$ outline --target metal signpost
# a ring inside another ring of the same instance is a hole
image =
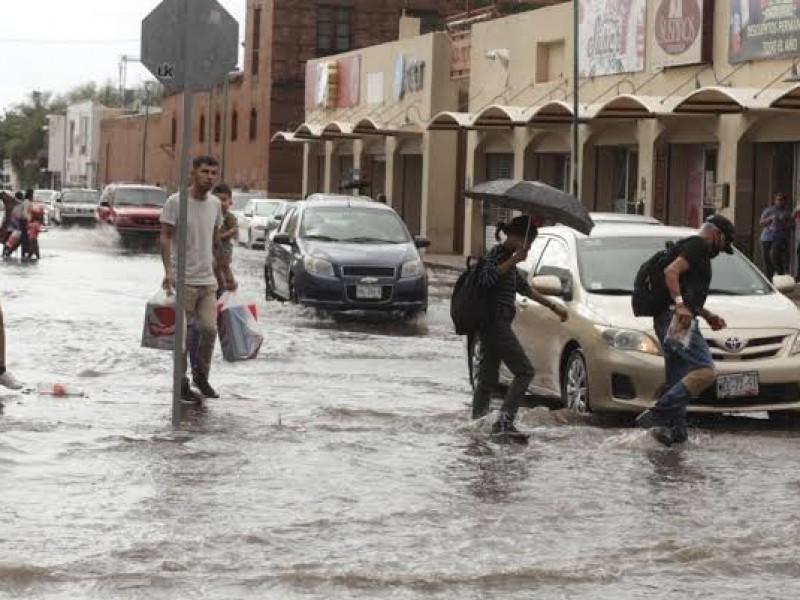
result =
[[[174,373],[173,386],[172,423],[177,427],[183,419],[183,406],[181,400],[181,387],[186,368],[183,362],[186,326],[184,306],[185,288],[189,169],[189,155],[192,127],[192,97],[195,92],[209,90],[220,83],[237,66],[238,56],[239,25],[234,18],[215,0],[164,0],[142,21],[141,61],[169,92],[183,92],[183,105],[179,215],[177,230],[176,327],[173,360]]]

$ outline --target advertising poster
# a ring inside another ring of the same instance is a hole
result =
[[[655,0],[650,11],[649,17],[652,21],[651,63],[653,67],[666,67],[704,63],[704,8],[705,0]]]
[[[750,60],[800,55],[800,0],[730,0],[730,24],[729,57],[731,63],[738,63]]]
[[[581,77],[601,76],[643,71],[645,66],[645,48],[647,0],[581,0],[579,16],[580,35],[579,56]]]

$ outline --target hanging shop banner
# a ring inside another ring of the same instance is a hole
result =
[[[580,69],[581,77],[601,76],[643,71],[645,64],[645,49],[647,0],[581,0],[579,15],[580,37]]]
[[[360,102],[361,72],[361,55],[355,55],[336,60],[329,60],[306,63],[305,84],[305,108],[307,112],[315,110],[337,108],[349,108],[358,106]]]
[[[741,63],[749,60],[798,55],[800,51],[800,3],[796,0],[730,0],[730,30],[729,59],[731,63]]]
[[[338,89],[337,108],[350,108],[358,106],[360,102],[361,80],[361,55],[354,55],[342,58],[337,61],[339,82],[338,83]]]
[[[707,61],[711,45],[706,43],[705,34],[709,29],[704,20],[706,16],[713,19],[713,10],[703,10],[707,0],[655,0],[648,17],[652,20],[651,30],[653,39],[649,47],[652,53],[650,62],[652,67],[667,67],[702,63]]]

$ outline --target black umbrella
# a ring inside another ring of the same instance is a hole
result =
[[[590,234],[594,224],[586,208],[572,195],[537,181],[526,181],[506,179],[501,179],[480,184],[465,192],[467,197],[532,215],[540,215],[554,221],[568,226],[584,234]]]

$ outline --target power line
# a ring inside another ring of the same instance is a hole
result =
[[[115,45],[137,43],[141,40],[135,39],[59,39],[36,38],[0,38],[0,44],[48,45]]]

